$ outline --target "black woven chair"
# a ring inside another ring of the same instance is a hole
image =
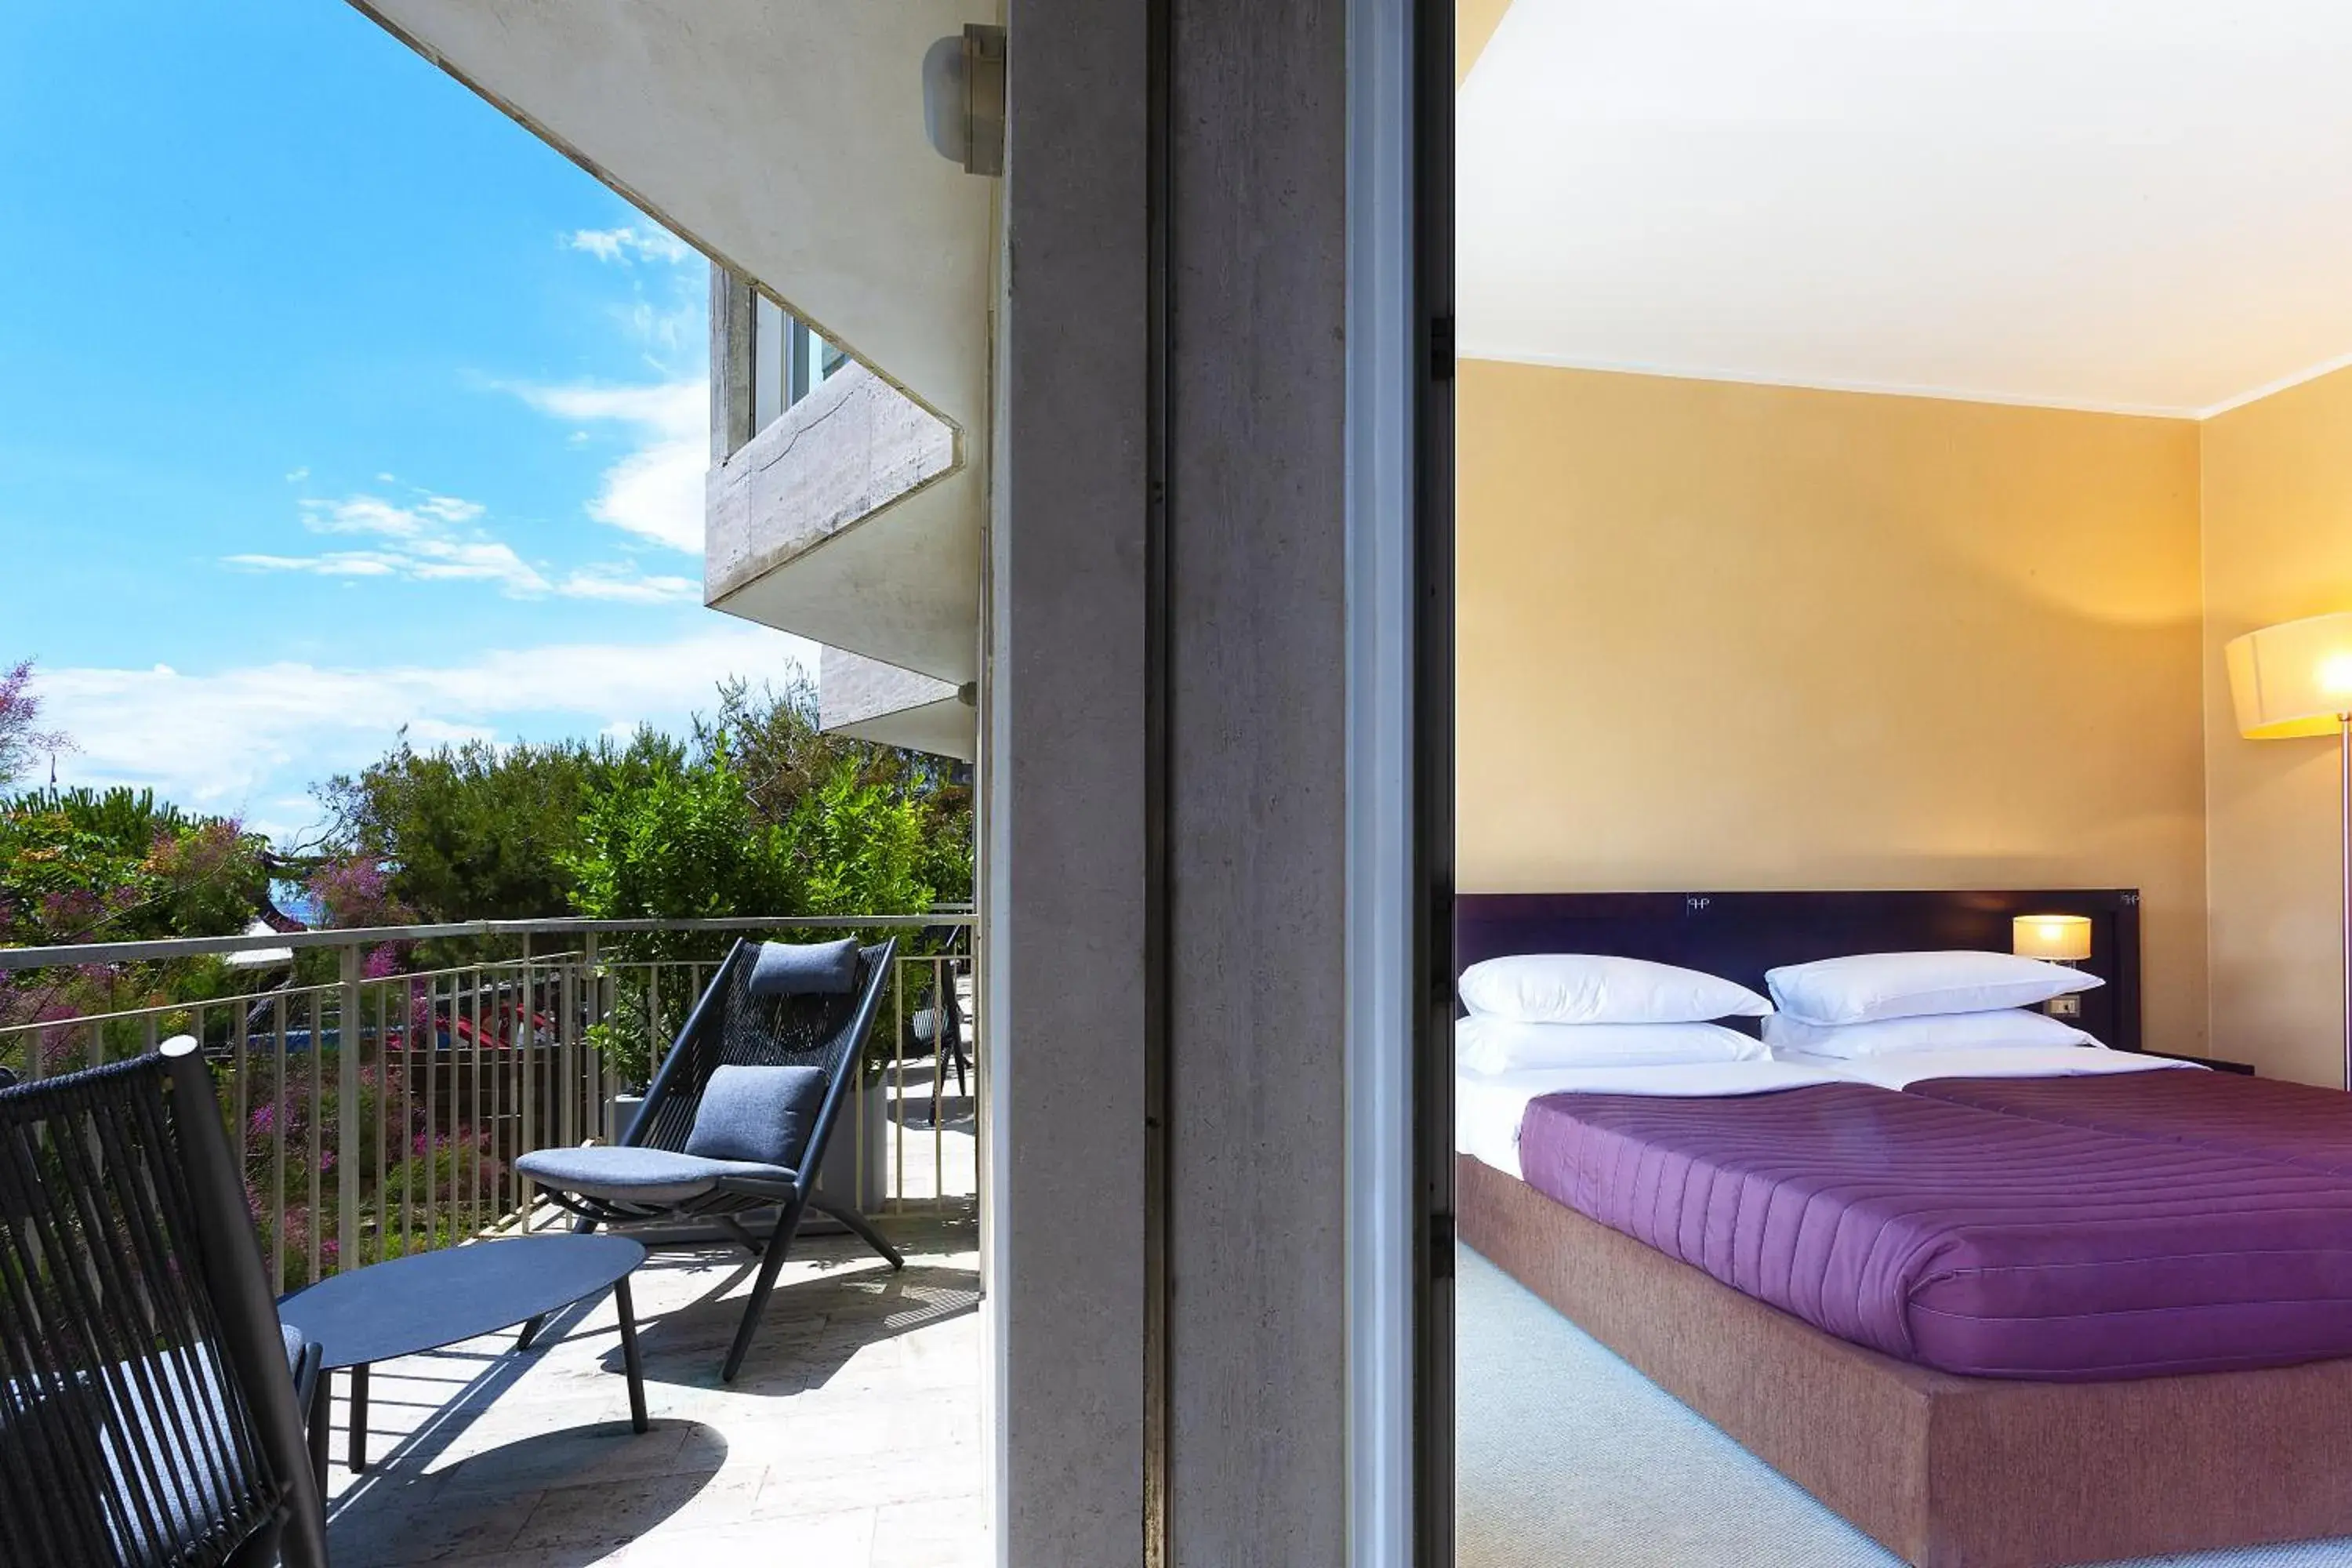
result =
[[[577,1218],[575,1229],[713,1220],[761,1262],[758,1277],[722,1369],[723,1381],[735,1380],[786,1255],[806,1212],[813,1207],[844,1224],[897,1269],[904,1259],[851,1203],[814,1190],[834,1128],[850,1100],[890,973],[895,942],[859,949],[855,984],[845,993],[761,997],[752,994],[750,982],[761,944],[738,941],[693,1009],[645,1096],[632,1126],[618,1146],[542,1151],[521,1157],[516,1167]],[[713,1159],[687,1152],[715,1073],[726,1068],[818,1068],[824,1075],[823,1097],[797,1148],[751,1159]],[[745,1227],[740,1216],[772,1207],[779,1212],[764,1243]],[[539,1329],[536,1320],[522,1331],[526,1346]]]
[[[195,1041],[176,1039],[163,1052],[0,1090],[0,1561],[11,1564],[314,1567],[327,1563],[322,1501],[309,1462],[298,1379],[317,1374],[318,1352],[280,1331],[242,1187]]]

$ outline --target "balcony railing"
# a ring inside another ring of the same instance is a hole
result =
[[[0,951],[0,1067],[28,1080],[139,1053],[177,1034],[201,1041],[243,1164],[255,1221],[280,1291],[366,1262],[562,1220],[512,1168],[526,1152],[617,1139],[624,1094],[654,1070],[734,937],[898,936],[893,989],[818,1182],[868,1212],[953,1211],[976,1202],[982,1047],[970,997],[971,915],[942,913],[904,917],[471,922]],[[145,990],[138,1004],[75,1009],[55,999],[71,990]],[[210,955],[235,966],[155,966]]]

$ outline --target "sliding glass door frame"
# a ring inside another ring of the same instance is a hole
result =
[[[1454,1221],[1452,1106],[1454,782],[1454,7],[1450,0],[1349,0],[1348,487],[1349,545],[1348,1026],[1350,1560],[1356,1568],[1448,1568],[1454,1560]]]

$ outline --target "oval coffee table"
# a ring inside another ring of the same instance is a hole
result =
[[[323,1357],[309,1417],[312,1460],[324,1490],[332,1372],[350,1368],[352,1374],[348,1462],[354,1474],[364,1469],[368,1369],[375,1362],[431,1351],[544,1316],[609,1288],[616,1298],[634,1430],[646,1432],[648,1424],[628,1275],[646,1258],[645,1247],[624,1237],[568,1235],[486,1241],[404,1257],[337,1274],[280,1301],[280,1320],[322,1347]],[[529,1348],[528,1331],[516,1348]]]

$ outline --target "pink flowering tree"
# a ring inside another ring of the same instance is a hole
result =
[[[321,927],[347,930],[415,923],[417,916],[393,890],[391,874],[381,858],[357,852],[320,861],[303,885]],[[364,952],[362,978],[378,981],[407,971],[411,943],[379,943]]]
[[[344,929],[406,923],[414,920],[414,914],[393,894],[391,877],[380,857],[356,854],[322,860],[305,882],[305,890],[320,912],[322,926]]]
[[[29,771],[39,759],[71,748],[70,740],[61,731],[40,729],[41,700],[32,689],[33,662],[22,660],[0,672],[0,786],[7,785]]]

